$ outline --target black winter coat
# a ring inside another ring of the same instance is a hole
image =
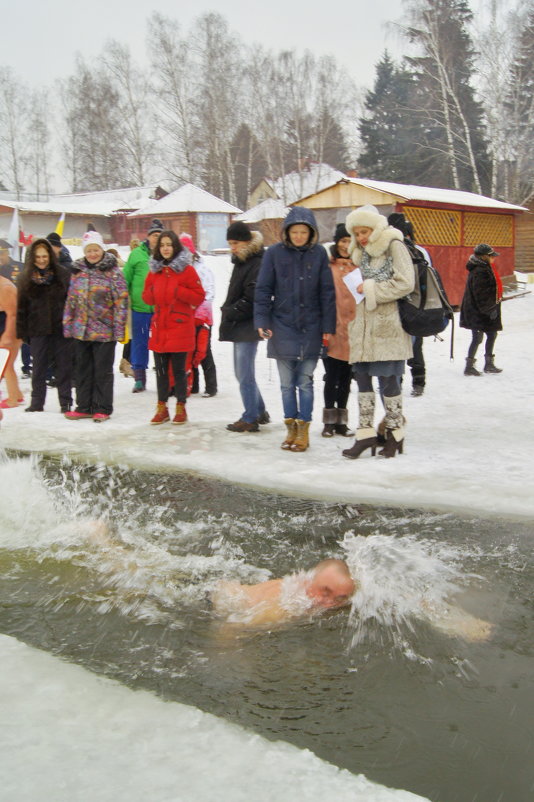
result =
[[[323,333],[336,333],[336,305],[334,284],[326,250],[318,241],[317,223],[311,210],[301,207],[293,207],[283,223],[283,241],[267,248],[258,279],[255,298],[255,326],[272,330],[272,336],[268,341],[268,357],[282,359],[299,359],[318,358],[321,350]],[[313,233],[311,241],[305,248],[295,248],[288,239],[288,229],[294,224],[306,224]]]
[[[264,252],[263,239],[259,232],[253,232],[252,240],[240,255],[232,257],[234,267],[231,275],[226,299],[221,309],[221,320],[218,340],[234,342],[249,342],[259,340],[259,335],[253,321],[253,308],[256,283]]]
[[[70,271],[58,264],[56,278],[49,284],[39,284],[31,282],[26,290],[22,290],[19,281],[16,325],[17,331],[17,337],[27,342],[33,337],[63,333],[63,313],[70,280]]]
[[[498,296],[497,282],[491,265],[484,260],[472,255],[467,264],[468,276],[461,305],[460,320],[460,326],[467,329],[491,332],[502,330],[501,313],[501,306]]]

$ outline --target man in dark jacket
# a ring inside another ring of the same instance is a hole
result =
[[[259,432],[259,423],[269,423],[269,416],[255,378],[255,360],[260,337],[254,325],[253,316],[253,307],[256,282],[264,251],[262,235],[258,232],[252,232],[244,222],[236,221],[230,225],[227,231],[227,239],[232,255],[233,269],[229,284],[227,296],[221,309],[220,340],[234,342],[234,369],[239,385],[244,410],[239,420],[228,425],[227,430],[235,432]]]
[[[284,415],[288,433],[282,448],[294,451],[304,451],[309,447],[308,432],[313,410],[313,374],[321,351],[323,335],[336,333],[336,313],[335,290],[326,250],[318,241],[318,230],[314,215],[309,209],[296,206],[291,209],[283,224],[283,240],[267,249],[263,259],[255,294],[254,323],[258,330],[268,341],[268,356],[276,359],[280,378]]]
[[[73,266],[73,260],[67,247],[63,245],[60,235],[56,232],[52,232],[45,237],[50,243],[57,257],[59,264],[70,271]]]

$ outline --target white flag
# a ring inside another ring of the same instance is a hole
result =
[[[19,258],[19,225],[18,208],[14,207],[8,236],[8,240],[10,244],[10,254],[11,258],[18,262]]]

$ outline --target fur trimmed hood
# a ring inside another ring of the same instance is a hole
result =
[[[244,263],[251,257],[261,252],[263,248],[264,242],[262,234],[257,231],[251,231],[252,236],[251,240],[243,242],[243,248],[241,249],[239,254],[232,254],[232,263]]]
[[[365,249],[370,257],[377,257],[384,253],[389,247],[392,241],[397,240],[403,241],[403,235],[399,230],[388,225],[387,218],[379,213],[375,206],[365,205],[348,213],[345,225],[351,237],[349,249],[353,262],[358,265],[361,263],[362,249],[357,242],[353,231],[354,227],[367,227],[373,230]]]

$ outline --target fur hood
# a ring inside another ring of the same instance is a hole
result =
[[[249,241],[243,242],[243,248],[241,249],[239,254],[232,255],[232,263],[244,263],[251,257],[261,252],[264,242],[262,234],[257,231],[252,231],[252,239]]]
[[[351,242],[349,248],[349,253],[352,257],[353,262],[358,265],[361,263],[362,251],[356,240],[353,229],[358,226],[373,229],[365,249],[370,257],[376,257],[382,255],[389,247],[392,241],[397,240],[403,241],[403,235],[399,230],[388,225],[387,218],[379,213],[375,206],[366,205],[356,209],[349,213],[346,219],[345,226],[351,237]]]

